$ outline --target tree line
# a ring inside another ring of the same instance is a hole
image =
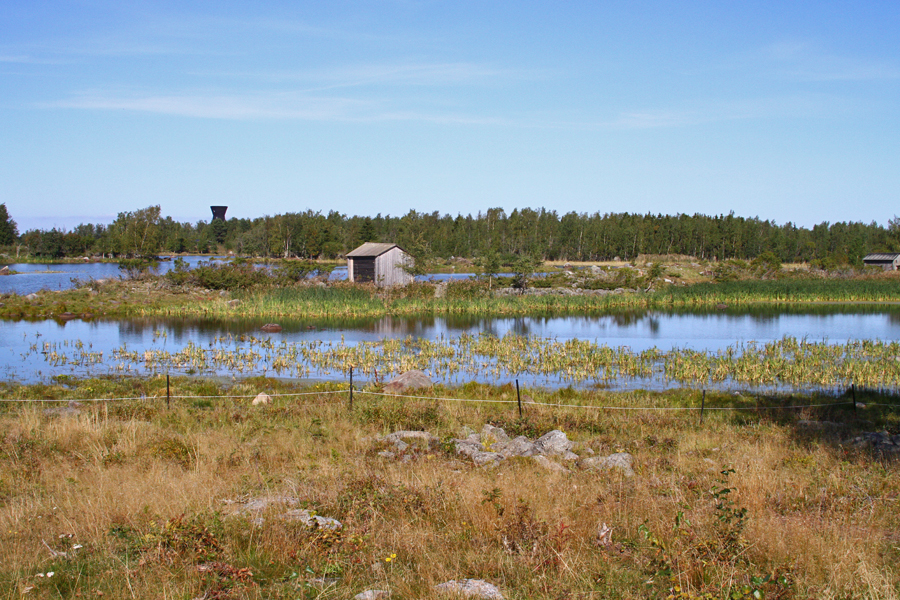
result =
[[[641,254],[684,254],[707,260],[753,259],[767,250],[784,262],[824,261],[828,263],[858,265],[867,253],[900,251],[900,218],[894,217],[886,227],[873,222],[823,222],[810,228],[735,215],[604,213],[559,213],[553,210],[491,208],[476,215],[456,215],[410,211],[402,216],[356,216],[310,210],[246,219],[181,222],[162,216],[158,205],[119,214],[112,224],[82,224],[71,230],[29,230],[19,236],[4,204],[0,207],[0,243],[14,244],[35,256],[49,258],[97,255],[125,258],[148,257],[166,253],[199,253],[231,251],[242,256],[337,259],[364,242],[395,242],[419,259],[460,257],[525,256],[538,260],[576,261],[631,260]]]

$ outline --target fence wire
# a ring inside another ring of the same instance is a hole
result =
[[[747,411],[789,409],[813,409],[842,406],[875,406],[896,408],[896,405],[871,402],[860,403],[849,401],[800,405],[762,406],[631,406],[571,404],[529,401],[523,402],[517,399],[484,399],[438,396],[424,396],[404,394],[396,394],[347,388],[349,389],[302,392],[276,393],[262,392],[273,398],[285,398],[342,394],[352,394],[414,400],[427,400],[444,402],[522,405],[526,407],[585,409],[609,411]],[[260,394],[222,395],[168,395],[159,394],[150,396],[62,399],[35,398],[29,399],[0,398],[0,403],[89,403],[135,401],[205,399],[248,399],[256,397]]]

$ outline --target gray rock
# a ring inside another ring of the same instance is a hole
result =
[[[484,452],[484,448],[480,443],[470,439],[462,440],[457,439],[452,441],[454,441],[455,451],[459,454],[472,458],[476,454]]]
[[[282,516],[286,520],[298,521],[310,527],[320,529],[324,529],[336,531],[342,529],[342,523],[335,519],[314,514],[304,509],[290,509]]]
[[[567,437],[565,433],[559,430],[552,430],[534,442],[538,453],[548,456],[561,455],[571,450],[573,443]]]
[[[482,451],[474,453],[471,457],[474,463],[478,466],[494,466],[498,464],[503,460],[503,457],[500,453]]]
[[[32,293],[25,296],[25,299],[29,301],[34,301],[38,299],[38,295],[34,293]]]
[[[541,455],[536,455],[531,457],[536,463],[546,470],[553,472],[564,473],[570,473],[569,469],[558,463],[549,459],[545,456]]]
[[[587,458],[580,461],[580,466],[585,469],[601,471],[608,471],[614,469],[620,470],[626,477],[632,477],[635,473],[633,469],[633,458],[631,454],[627,453],[616,453],[605,457],[596,456]]]
[[[400,394],[412,390],[432,387],[433,383],[429,377],[421,370],[411,370],[396,377],[389,382],[384,387],[384,392],[391,394]]]
[[[396,456],[397,455],[393,452],[389,451],[380,451],[382,452],[378,452],[378,456],[389,460],[393,460]]]
[[[453,580],[439,584],[433,588],[437,591],[462,596],[486,599],[487,600],[504,600],[504,597],[497,587],[483,580],[467,579]]]
[[[385,600],[391,597],[391,592],[386,590],[378,590],[372,589],[370,590],[366,590],[354,596],[354,600]]]
[[[516,457],[529,457],[538,454],[538,450],[534,442],[531,442],[526,436],[518,436],[518,437],[510,441],[502,448],[501,453],[505,458]]]
[[[227,306],[228,306],[232,308],[239,306],[242,302],[238,299],[227,300]]]
[[[384,437],[384,441],[395,445],[399,451],[403,451],[412,444],[425,447],[430,449],[439,445],[439,439],[429,432],[423,431],[400,430],[392,433]]]
[[[299,499],[293,496],[277,495],[270,495],[246,500],[241,502],[225,501],[232,506],[229,512],[232,516],[248,516],[255,525],[260,526],[264,523],[263,514],[270,514],[276,518],[289,521],[299,521],[309,527],[332,530],[338,530],[342,528],[342,523],[336,519],[320,516],[303,509],[295,508],[299,503]],[[290,507],[282,512],[275,511],[279,508]]]
[[[9,275],[11,274],[8,266],[3,266],[5,267],[0,268],[0,276]]]
[[[272,400],[271,396],[261,392],[253,399],[252,404],[253,406],[266,405],[271,404]]]
[[[501,451],[502,449],[510,440],[505,431],[501,428],[487,424],[483,427],[480,439],[482,444],[485,448],[489,448],[493,451]]]

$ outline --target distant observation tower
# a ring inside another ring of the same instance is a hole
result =
[[[226,212],[228,207],[226,206],[210,206],[213,215],[212,220],[220,220],[224,221]]]

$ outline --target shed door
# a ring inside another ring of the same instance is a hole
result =
[[[370,258],[358,258],[354,259],[354,282],[375,282],[375,257]]]

